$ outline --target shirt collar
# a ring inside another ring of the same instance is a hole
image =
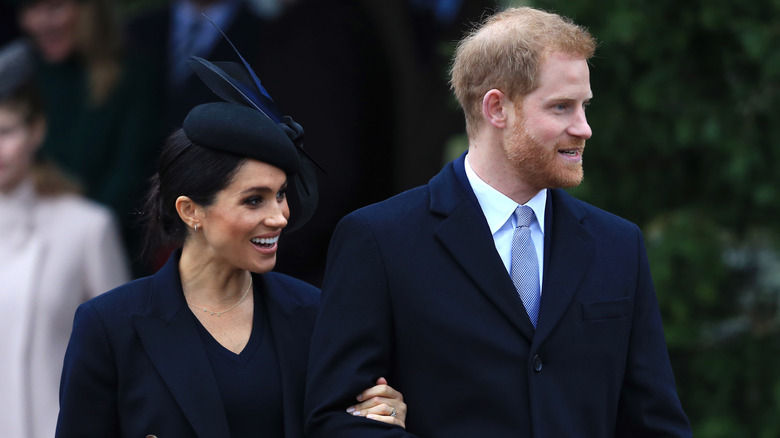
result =
[[[492,235],[494,234],[509,221],[518,205],[517,203],[482,180],[475,172],[470,165],[467,155],[464,161],[466,175],[485,216]],[[542,234],[544,234],[545,213],[547,194],[547,190],[543,189],[528,201],[524,204],[532,208],[534,212]],[[514,226],[514,219],[511,224]]]

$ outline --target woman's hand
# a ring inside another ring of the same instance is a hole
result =
[[[403,400],[403,395],[388,385],[385,378],[381,377],[376,381],[376,385],[364,391],[356,397],[359,403],[348,408],[347,412],[357,416],[362,416],[374,420],[400,426],[405,428],[405,420],[407,411],[407,407]]]

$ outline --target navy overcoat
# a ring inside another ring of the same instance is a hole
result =
[[[312,341],[306,403],[308,436],[319,438],[421,437],[430,438],[546,438],[691,437],[689,424],[678,399],[641,232],[636,225],[576,199],[561,190],[549,190],[546,211],[543,287],[538,325],[535,330],[494,245],[487,223],[467,180],[462,157],[449,164],[428,184],[353,213],[342,220],[332,238],[320,312]],[[343,407],[380,375],[401,391],[408,406],[407,430],[343,414]]]
[[[144,437],[149,436],[214,438],[231,436],[216,382],[193,316],[184,299],[178,268],[178,250],[157,274],[128,283],[87,302],[78,307],[64,365],[60,393],[61,407],[56,437],[67,438]],[[317,314],[319,289],[286,275],[271,272],[262,275],[254,274],[255,298],[263,297],[268,310],[270,327],[277,351],[282,379],[285,437],[302,438],[302,407],[310,337]]]

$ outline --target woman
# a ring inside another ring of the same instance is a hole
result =
[[[31,58],[28,46],[22,42],[16,42],[0,50],[0,305],[9,311],[0,319],[2,334],[0,364],[0,425],[4,436],[41,438],[53,436],[58,414],[58,390],[62,363],[71,329],[73,313],[79,304],[130,279],[128,267],[116,222],[109,210],[78,195],[73,184],[63,178],[52,165],[43,163],[36,153],[46,132],[46,121],[41,100],[30,80]]]
[[[151,174],[151,163],[161,142],[163,129],[159,110],[162,94],[155,85],[153,71],[135,55],[124,49],[120,28],[112,0],[19,0],[19,26],[33,43],[35,50],[35,77],[45,101],[49,131],[41,149],[42,153],[83,186],[86,196],[111,208],[119,219],[127,245],[133,255],[137,255],[140,237],[132,238],[132,203],[141,193],[136,191]],[[139,263],[135,274],[146,272]]]
[[[247,80],[254,75],[235,64],[214,65],[202,59],[195,70],[220,96],[232,101],[197,105],[165,145],[146,205],[149,252],[175,241],[181,244],[157,274],[127,284],[82,305],[77,312],[63,371],[57,437],[135,437],[139,436],[212,437],[303,437],[303,398],[310,337],[317,314],[319,291],[309,284],[272,271],[284,228],[297,228],[307,221],[316,207],[316,176],[301,146],[302,130],[290,117],[278,118],[258,81]],[[363,392],[348,412],[404,427],[406,407],[400,395],[379,378],[377,385]]]

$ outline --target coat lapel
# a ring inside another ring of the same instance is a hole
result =
[[[272,334],[278,357],[282,381],[285,437],[292,438],[299,438],[304,420],[302,410],[306,370],[310,341],[317,312],[317,308],[313,306],[304,306],[291,294],[287,292],[272,274],[254,275],[256,285],[261,282],[265,285],[264,294]]]
[[[538,345],[547,338],[564,314],[577,290],[588,267],[595,244],[593,237],[582,224],[583,213],[573,205],[572,198],[562,190],[549,190],[547,210],[552,210],[545,227],[545,258],[544,277],[539,319],[534,343]]]
[[[194,319],[188,310],[183,295],[178,269],[179,250],[170,257],[166,264],[154,277],[150,291],[149,305],[146,312],[135,316],[133,322],[148,355],[198,436],[204,438],[230,435],[229,428],[222,404],[219,389],[200,339]]]
[[[457,174],[458,170],[463,168],[464,155],[449,165],[430,182],[431,198],[431,212],[446,216],[435,232],[437,237],[459,265],[469,276],[480,290],[517,329],[529,340],[533,339],[534,330],[526,311],[496,250],[490,232],[478,203],[465,178],[465,171],[462,176]]]

